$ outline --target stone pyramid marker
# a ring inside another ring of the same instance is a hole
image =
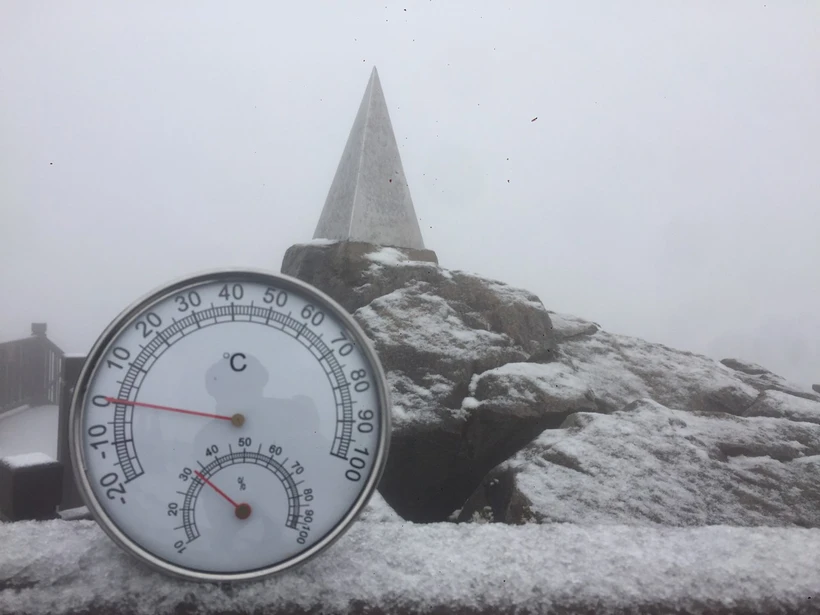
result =
[[[424,244],[406,179],[377,71],[374,66],[314,234],[314,239],[328,239],[375,244],[385,246],[423,250]]]

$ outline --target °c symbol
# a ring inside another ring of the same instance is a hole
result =
[[[245,370],[247,368],[247,364],[242,360],[246,359],[246,355],[243,353],[235,353],[231,355],[225,353],[224,357],[229,358],[229,362],[232,370],[236,372],[240,372]]]

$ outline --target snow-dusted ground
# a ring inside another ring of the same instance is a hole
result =
[[[57,460],[58,406],[43,406],[31,408],[24,408],[0,416],[0,457],[5,457],[30,453],[43,453]]]
[[[303,567],[274,578],[227,589],[175,580],[145,568],[120,552],[92,521],[47,521],[0,525],[0,612],[67,613],[114,612],[120,615],[178,613],[328,613],[361,612],[364,604],[374,613],[466,612],[479,613],[639,613],[749,613],[816,612],[820,594],[820,530],[713,526],[694,528],[591,526],[564,524],[518,526],[447,524],[417,525],[400,522],[359,522],[329,550]]]

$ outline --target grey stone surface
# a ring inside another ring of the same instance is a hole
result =
[[[549,358],[553,348],[550,318],[540,300],[531,293],[463,272],[445,270],[430,262],[409,260],[427,254],[345,242],[334,244],[292,246],[284,258],[282,270],[322,289],[351,311],[375,345],[392,388],[394,425],[390,457],[380,489],[387,502],[404,518],[420,521],[442,521],[467,498],[486,472],[524,445],[546,427],[563,419],[562,413],[589,405],[587,399],[581,405],[546,394],[541,399],[550,402],[541,407],[498,396],[490,384],[494,377],[490,374],[472,398],[470,391],[474,376],[504,365]]]
[[[715,525],[820,527],[820,425],[777,418],[742,418],[724,414],[699,413],[671,409],[647,399],[637,401],[611,415],[580,413],[571,415],[560,429],[544,431],[534,442],[489,474],[460,512],[460,521],[487,519],[509,523],[540,522],[565,522],[587,524],[656,524],[670,526]]]
[[[747,417],[761,416],[785,418],[792,420],[820,424],[820,402],[802,397],[797,397],[775,389],[763,391],[752,405],[742,414]]]
[[[679,350],[633,337],[610,333],[580,318],[561,314],[550,314],[558,333],[558,349],[554,359],[574,369],[578,378],[587,385],[595,396],[598,409],[607,412],[618,410],[637,399],[650,398],[667,406],[684,410],[722,412],[740,416],[755,400],[761,390],[744,381],[744,376],[706,356]]]
[[[374,67],[314,234],[314,238],[336,239],[423,250],[424,245],[378,74]]]
[[[815,392],[805,390],[796,384],[789,382],[760,365],[733,358],[720,360],[722,364],[735,371],[740,379],[760,392],[771,390],[777,390],[790,395],[820,402],[820,396]]]
[[[820,384],[813,384],[812,387],[813,391],[819,394],[820,394]]]
[[[436,271],[437,257],[433,251],[398,248],[387,248],[368,243],[347,241],[327,242],[292,245],[285,253],[281,267],[281,272],[307,282],[327,293],[351,313],[378,297],[389,293],[412,281],[441,279],[442,274]],[[384,269],[385,262],[393,262],[391,274],[374,276],[370,273]]]

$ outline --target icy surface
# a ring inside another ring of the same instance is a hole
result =
[[[600,326],[596,323],[593,323],[572,315],[548,311],[556,336],[562,339],[574,337],[579,335],[592,334],[599,330]]]
[[[560,399],[570,401],[583,397],[589,393],[589,387],[575,372],[574,368],[562,363],[555,362],[546,364],[532,363],[509,363],[497,368],[484,372],[479,376],[473,379],[470,385],[470,394],[475,395],[483,380],[490,378],[497,379],[508,397],[513,398],[518,398],[533,402],[541,400],[530,389],[538,389],[545,396],[555,399]]]
[[[571,336],[560,344],[558,360],[574,367],[578,377],[590,387],[597,398],[612,410],[618,410],[635,400],[648,397],[666,406],[689,410],[716,410],[740,415],[757,398],[758,390],[740,379],[733,370],[705,356],[679,350],[633,337],[613,334],[600,330],[593,334]],[[580,327],[583,320],[572,319],[573,327]],[[559,319],[559,325],[566,327]]]
[[[389,247],[381,247],[380,249],[366,254],[365,258],[384,266],[396,266],[401,264],[401,263],[409,261],[409,257],[401,251],[395,248]]]
[[[405,521],[389,506],[380,493],[376,490],[373,494],[365,507],[359,516],[359,520],[363,521],[384,523],[393,522],[397,522],[404,523]]]
[[[228,588],[175,580],[148,569],[121,553],[92,521],[48,521],[0,525],[0,612],[50,613],[54,615],[85,612],[90,608],[145,615],[179,612],[204,614],[242,610],[255,613],[290,612],[314,608],[316,613],[362,612],[362,605],[385,612],[464,608],[486,612],[516,609],[520,612],[720,612],[769,612],[807,608],[816,600],[820,577],[820,530],[728,527],[680,528],[559,525],[502,526],[498,525],[358,523],[330,549],[297,570],[264,581]]]
[[[476,360],[496,347],[512,347],[512,341],[507,335],[474,328],[468,325],[446,300],[431,293],[420,293],[415,287],[399,290],[377,299],[367,306],[357,311],[356,315],[368,328],[375,341],[392,346],[410,347],[415,353],[428,353],[455,360]],[[396,313],[402,315],[402,321],[395,319]]]
[[[311,240],[306,242],[302,242],[294,245],[317,246],[329,245],[332,244],[338,243],[341,241],[338,239],[315,238]]]
[[[12,468],[18,468],[34,466],[46,463],[52,463],[54,459],[43,453],[36,452],[34,453],[28,453],[4,457],[0,458],[5,465]]]
[[[18,413],[0,416],[0,457],[10,456],[28,453],[40,452],[57,459],[57,442],[58,410],[57,406],[42,406],[33,408],[28,408]]]
[[[689,525],[759,525],[820,527],[820,426],[775,418],[740,418],[725,414],[705,415],[666,408],[650,400],[643,400],[611,415],[580,413],[570,416],[564,429],[548,430],[501,467],[514,469],[517,489],[532,503],[532,510],[542,522]]]
[[[758,399],[743,415],[748,416],[782,417],[795,421],[802,421],[820,424],[820,403],[809,399],[799,398],[777,390],[770,390],[764,392]]]

